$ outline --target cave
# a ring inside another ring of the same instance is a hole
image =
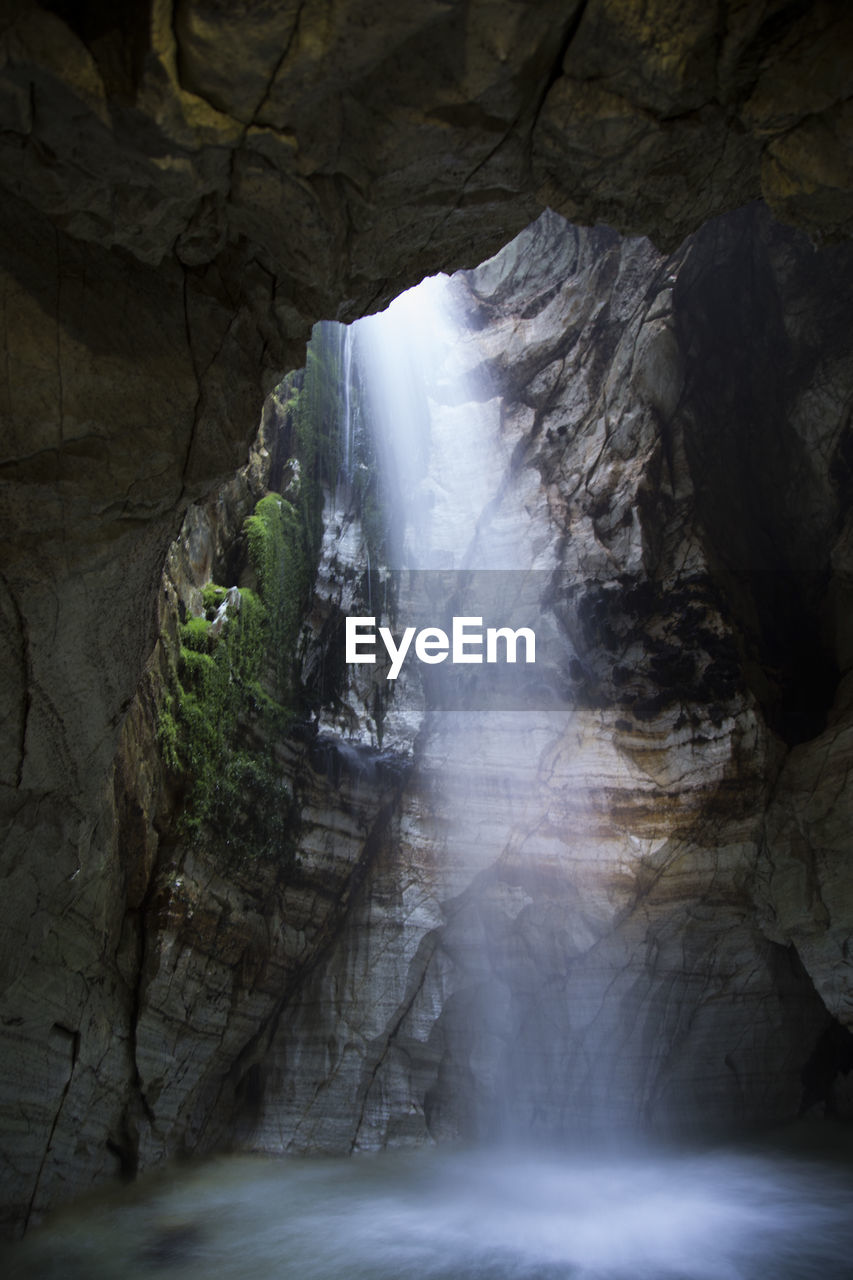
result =
[[[270,1246],[304,1259],[328,1236],[324,1275],[607,1276],[848,1275],[850,1071],[851,791],[853,272],[850,136],[853,18],[842,0],[638,4],[614,0],[382,5],[148,0],[126,6],[19,0],[4,8],[2,87],[4,333],[2,599],[2,1219],[14,1275],[136,1274],[162,1267],[241,1275],[239,1252],[287,1196],[306,1236]],[[377,1194],[369,1224],[348,1195],[353,1172]],[[235,1221],[220,1246],[211,1204]],[[384,1251],[399,1213],[403,1252]]]

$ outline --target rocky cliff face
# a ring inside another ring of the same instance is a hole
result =
[[[127,881],[110,925],[117,940],[110,998],[122,993],[116,1050],[92,1062],[82,1036],[50,1147],[51,1175],[79,1176],[84,1132],[96,1152],[107,1128],[90,1090],[113,1099],[108,1138],[115,1158],[144,1167],[173,1152],[235,1142],[274,1151],[336,1150],[515,1130],[552,1135],[590,1127],[653,1130],[749,1125],[794,1116],[802,1103],[829,1105],[847,1011],[844,679],[843,611],[849,364],[842,311],[851,254],[837,249],[828,260],[755,207],[710,227],[669,258],[644,241],[576,229],[548,214],[493,260],[453,279],[453,300],[468,332],[453,358],[480,399],[459,403],[439,380],[432,409],[432,450],[419,484],[434,496],[472,460],[453,446],[462,424],[477,420],[484,448],[462,486],[481,495],[471,544],[533,585],[526,603],[544,625],[546,695],[524,709],[443,709],[407,670],[377,715],[376,671],[344,666],[339,641],[343,613],[368,609],[366,510],[347,485],[328,488],[320,561],[299,644],[301,681],[311,707],[273,747],[277,774],[291,805],[289,849],[261,848],[248,830],[227,850],[210,826],[190,840],[176,822],[175,780],[157,756],[157,675],[126,724],[116,777],[117,852]],[[163,620],[201,611],[200,586],[243,561],[232,549],[243,519],[276,475],[285,492],[292,424],[281,400],[271,403],[251,465],[214,504],[193,510],[170,560]],[[743,487],[722,487],[735,453]],[[756,325],[755,276],[762,280],[761,328]],[[398,621],[414,606],[400,585]],[[324,663],[337,674],[325,687],[315,677]]]
[[[472,544],[521,549],[519,565],[539,573],[540,610],[554,619],[562,646],[552,677],[569,681],[554,710],[426,712],[416,736],[414,772],[400,799],[390,845],[372,869],[336,943],[286,1010],[263,1061],[265,1093],[256,1140],[270,1150],[339,1149],[513,1128],[547,1134],[590,1127],[740,1125],[795,1114],[813,1077],[806,1065],[846,999],[842,936],[850,909],[843,859],[844,727],[786,755],[787,745],[821,730],[845,659],[832,638],[835,598],[828,565],[843,563],[847,494],[845,405],[850,381],[843,302],[849,254],[816,265],[805,243],[778,229],[757,208],[710,227],[670,259],[643,242],[579,231],[546,217],[488,265],[455,280],[474,333],[467,355],[498,404],[490,450],[503,462],[484,498]],[[466,465],[441,429],[441,407],[434,415],[437,474]],[[448,409],[457,425],[481,413],[481,403]],[[838,781],[831,800],[816,774]],[[824,1101],[837,1061],[821,1076]]]
[[[172,6],[156,1],[115,19],[99,4],[9,4],[2,13],[2,261],[5,329],[2,549],[3,913],[0,955],[5,1207],[13,1224],[133,1158],[154,1123],[151,1151],[195,1141],[181,1090],[164,1080],[134,1027],[162,930],[143,923],[159,901],[151,869],[162,856],[158,793],[170,786],[151,755],[153,694],[131,704],[154,645],[163,558],[186,507],[242,461],[264,390],[300,355],[310,322],[322,315],[351,320],[435,268],[474,264],[526,223],[546,200],[572,217],[651,233],[668,248],[707,217],[762,193],[779,215],[830,241],[849,229],[849,17],[843,4],[654,5],[643,10],[605,0],[567,6],[416,6],[394,20],[366,4],[242,10],[239,21],[197,0]],[[796,743],[763,840],[775,849],[773,871],[755,879],[762,927],[775,946],[822,950],[827,972],[845,972],[844,910],[825,928],[820,885],[839,882],[839,830],[814,793],[844,776],[843,699],[822,741],[820,715],[846,662],[846,544],[835,514],[847,457],[831,429],[813,438],[813,422],[839,423],[845,323],[826,308],[843,269],[833,256],[813,260],[775,233],[759,252],[748,224],[711,230],[733,281],[761,278],[777,320],[753,383],[749,356],[766,319],[744,305],[724,351],[692,328],[726,307],[728,287],[716,292],[711,245],[683,263],[684,305],[636,333],[649,359],[635,360],[604,325],[650,414],[682,427],[663,434],[636,489],[645,564],[674,558],[680,503],[695,504],[704,554],[737,652],[710,653],[699,673],[727,706],[726,664],[736,666],[775,742]],[[681,687],[656,596],[640,593],[630,607],[581,592],[565,604],[565,626],[583,673],[582,686],[635,705]],[[605,427],[608,446],[592,480],[545,450],[566,422],[547,423],[557,363],[529,359],[535,381],[519,403],[518,442],[535,428],[544,468],[524,473],[555,520],[574,521],[582,495],[601,486],[602,506],[584,508],[591,566],[613,566],[616,546],[635,561],[639,525],[618,525],[628,506],[602,501],[635,440],[631,414]],[[597,635],[628,643],[635,611],[660,639],[643,679],[606,692],[625,664],[595,659]],[[214,1093],[222,1060],[197,1048],[185,1054],[187,1093],[201,1116]],[[760,532],[784,560],[784,590],[762,590],[778,569],[764,560],[739,576],[738,555]],[[573,391],[578,416],[589,412],[611,353],[601,347]],[[257,1112],[262,1082],[250,1051],[228,1079]],[[242,909],[258,937],[277,929],[272,888],[256,910],[250,892]],[[364,880],[355,853],[331,883],[344,908]],[[777,361],[796,351],[797,380],[771,395]],[[805,540],[788,544],[783,526],[792,507]],[[766,471],[780,421],[786,424],[778,465]],[[382,823],[367,844],[378,866],[385,837]],[[804,839],[778,838],[793,810]],[[829,280],[809,293],[811,268],[819,260]],[[805,876],[809,911],[790,897]],[[754,476],[760,505],[733,475]],[[219,553],[197,528],[199,557]],[[757,516],[767,500],[775,514],[766,531]],[[659,501],[671,513],[657,524],[648,511]],[[831,654],[826,683],[810,674]],[[110,773],[122,733],[117,791]],[[789,621],[798,641],[776,646]],[[198,955],[217,936],[205,925]]]

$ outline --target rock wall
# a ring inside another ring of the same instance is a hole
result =
[[[349,487],[328,493],[322,556],[299,650],[306,688],[319,664],[339,664],[333,693],[275,747],[282,779],[297,802],[295,861],[181,838],[157,749],[153,703],[138,701],[126,727],[116,786],[124,866],[137,866],[122,932],[130,1008],[111,1145],[128,1166],[145,1167],[175,1152],[233,1143],[273,1151],[332,1151],[510,1132],[737,1130],[793,1117],[804,1103],[831,1107],[840,1059],[810,1073],[809,1062],[846,1013],[845,734],[832,725],[830,678],[822,707],[785,644],[844,673],[849,657],[831,629],[844,579],[849,366],[841,316],[852,256],[845,248],[815,262],[810,246],[755,207],[709,227],[668,258],[645,241],[573,228],[549,213],[482,268],[454,277],[454,299],[469,332],[453,356],[485,399],[460,404],[436,388],[425,490],[471,463],[458,444],[460,421],[486,423],[492,436],[475,462],[487,471],[474,542],[500,558],[509,546],[535,592],[527,602],[551,628],[538,676],[562,692],[521,709],[443,710],[410,673],[398,681],[377,718],[374,669],[345,668],[336,638],[344,613],[367,609],[365,534]],[[214,505],[193,510],[170,560],[171,607],[198,610],[198,586],[233,558],[227,544],[287,451],[288,423],[271,411],[251,466]],[[784,444],[773,457],[748,441],[745,493],[762,491],[761,516],[775,536],[759,544],[753,504],[734,491],[722,519],[709,498],[743,437],[725,433],[728,414]],[[756,316],[747,258],[765,281],[763,322],[750,360],[740,350]],[[102,1132],[80,1102],[79,1126]],[[717,382],[723,345],[731,382]],[[773,343],[784,339],[789,365],[780,365]],[[743,406],[773,407],[753,421]],[[411,607],[402,585],[397,620]]]
[[[807,1064],[834,1016],[849,1019],[849,975],[843,950],[851,902],[845,873],[846,737],[843,726],[787,753],[788,745],[821,730],[847,658],[832,637],[838,590],[829,565],[844,576],[849,318],[844,316],[849,250],[816,261],[806,241],[776,227],[758,207],[713,223],[669,259],[646,242],[572,229],[548,214],[490,263],[455,279],[473,330],[466,356],[486,396],[499,399],[488,456],[504,459],[473,525],[472,545],[512,547],[539,586],[538,616],[552,616],[560,637],[551,677],[571,692],[531,711],[427,711],[416,738],[414,772],[402,794],[390,843],[367,877],[338,940],[286,1008],[261,1064],[266,1089],[255,1140],[268,1150],[335,1150],[506,1131],[541,1134],[745,1126],[795,1115],[804,1101],[833,1104],[831,1064],[820,1096],[804,1094]],[[438,387],[429,483],[466,465],[453,436],[483,405],[442,406]]]
[[[243,461],[264,392],[300,354],[311,322],[319,316],[353,319],[435,268],[472,264],[494,251],[548,202],[571,217],[649,233],[668,248],[707,217],[762,194],[777,214],[830,241],[849,227],[849,16],[843,3],[644,6],[594,0],[567,6],[417,4],[395,19],[369,3],[242,8],[238,19],[202,2],[140,4],[113,16],[103,5],[28,2],[3,6],[0,68],[3,298],[7,360],[3,368],[2,647],[3,930],[0,939],[4,1204],[11,1224],[128,1161],[140,1122],[134,1033],[140,941],[124,910],[141,911],[156,843],[145,802],[115,796],[110,772],[121,733],[150,739],[150,711],[129,710],[156,639],[156,607],[165,552],[186,508]],[[147,748],[124,743],[125,771],[143,790],[161,785]],[[764,896],[779,945],[804,927],[780,902],[781,875]],[[844,557],[832,581],[843,631]],[[739,621],[753,608],[746,591]]]

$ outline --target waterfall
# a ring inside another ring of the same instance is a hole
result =
[[[499,449],[499,399],[483,382],[475,387],[475,372],[482,360],[472,336],[459,318],[451,279],[441,275],[429,278],[396,299],[385,311],[353,325],[369,418],[376,445],[390,522],[397,534],[390,549],[390,567],[428,570],[470,568],[518,568],[518,554],[494,556],[477,534],[491,494],[495,491],[498,471],[506,463]]]
[[[342,354],[342,372],[344,415],[342,434],[343,440],[343,473],[346,484],[350,485],[352,478],[354,419],[352,397],[353,330],[351,326],[341,326]]]
[[[370,857],[342,932],[290,1011],[274,1057],[288,1066],[263,1112],[263,1140],[271,1150],[348,1149],[466,1137],[569,1141],[588,1135],[664,1132],[784,1113],[785,1098],[798,1099],[802,1052],[824,1012],[765,941],[744,927],[717,851],[693,850],[684,832],[723,783],[734,744],[753,741],[753,712],[742,704],[738,724],[683,690],[679,646],[696,645],[680,614],[717,620],[698,548],[682,553],[683,511],[651,510],[661,427],[637,353],[659,323],[658,304],[648,290],[649,248],[631,244],[615,274],[612,239],[580,235],[547,218],[542,227],[476,271],[434,278],[353,328],[350,388],[356,402],[351,507],[333,520],[321,575],[330,588],[310,624],[340,664],[343,677],[315,723],[329,751],[354,749],[395,766],[370,802],[381,826],[353,821],[351,796],[341,797],[351,841],[345,859]],[[459,619],[514,636],[535,633],[535,661],[488,665],[480,631],[479,663],[458,661],[447,640]],[[365,657],[342,640],[352,619],[372,627]],[[649,533],[677,518],[672,545],[658,546]],[[343,839],[329,826],[323,855],[341,857]],[[743,983],[745,1005],[727,998],[733,971]],[[772,1062],[778,1088],[755,1065]],[[786,1012],[791,988],[803,1003]]]
[[[455,281],[440,275],[403,294],[382,313],[353,325],[356,376],[375,450],[387,533],[384,572],[397,572],[396,628],[451,627],[453,617],[480,618],[484,627],[536,627],[538,664],[408,667],[389,698],[389,720],[411,716],[412,684],[422,681],[426,708],[418,741],[420,774],[429,782],[435,830],[444,831],[439,891],[446,962],[458,987],[467,1009],[466,1050],[478,1081],[475,1098],[466,1102],[481,1137],[530,1123],[535,1107],[525,1080],[530,1064],[517,1054],[518,996],[500,976],[515,962],[502,951],[499,931],[545,901],[538,850],[525,855],[525,842],[543,824],[549,801],[541,786],[541,762],[558,751],[570,717],[563,696],[548,687],[549,650],[556,638],[554,620],[541,604],[556,566],[555,546],[547,544],[520,499],[538,483],[537,475],[516,467],[502,428],[502,400],[490,372],[490,356],[464,314],[464,295]],[[557,1045],[546,1044],[543,1030],[531,1052],[541,1060],[537,1075],[554,1080]],[[431,1125],[438,1134],[447,1126],[440,1113],[451,1104],[447,1099],[435,1105]],[[568,851],[550,848],[544,859],[564,863]],[[366,601],[371,617],[377,605],[374,596]]]

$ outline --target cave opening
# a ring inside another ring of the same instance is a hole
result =
[[[845,274],[791,269],[811,249],[752,209],[703,230],[673,254],[547,214],[481,267],[430,281],[358,325],[318,324],[304,366],[269,397],[248,465],[210,501],[193,506],[166,563],[159,643],[132,731],[149,742],[143,799],[138,758],[121,771],[119,842],[152,866],[127,935],[141,957],[134,1005],[134,1096],[107,1147],[143,1170],[168,1155],[230,1149],[228,1159],[139,1187],[116,1213],[34,1234],[19,1254],[22,1277],[50,1265],[96,1269],[112,1251],[124,1277],[162,1266],[225,1277],[288,1262],[302,1273],[508,1277],[682,1275],[694,1279],[847,1274],[849,1189],[843,1124],[849,1044],[786,930],[787,885],[803,873],[819,913],[821,869],[812,854],[777,839],[797,791],[780,780],[778,804],[767,798],[787,748],[821,737],[844,664],[828,588],[847,509],[843,337],[791,336],[803,314],[840,328]],[[454,664],[453,618],[536,632],[536,661],[488,671],[486,661]],[[345,622],[354,616],[392,634],[432,633],[394,676],[376,636],[353,662]],[[803,405],[818,378],[829,408],[805,435]],[[761,266],[745,312],[736,287],[750,261]],[[192,1066],[211,1023],[222,1037],[205,1064]],[[244,1153],[290,1157],[270,1165]],[[789,519],[798,488],[803,520]]]
[[[0,367],[0,1231],[29,1238],[0,1263],[13,1276],[255,1275],[718,1280],[849,1276],[853,758],[853,298],[852,10],[848,0],[425,0],[397,7],[371,0],[6,0],[0,23],[0,260],[4,356]],[[381,374],[351,322],[437,270],[452,308],[418,358],[411,320],[374,321]],[[400,398],[424,384],[405,437],[379,388]]]

